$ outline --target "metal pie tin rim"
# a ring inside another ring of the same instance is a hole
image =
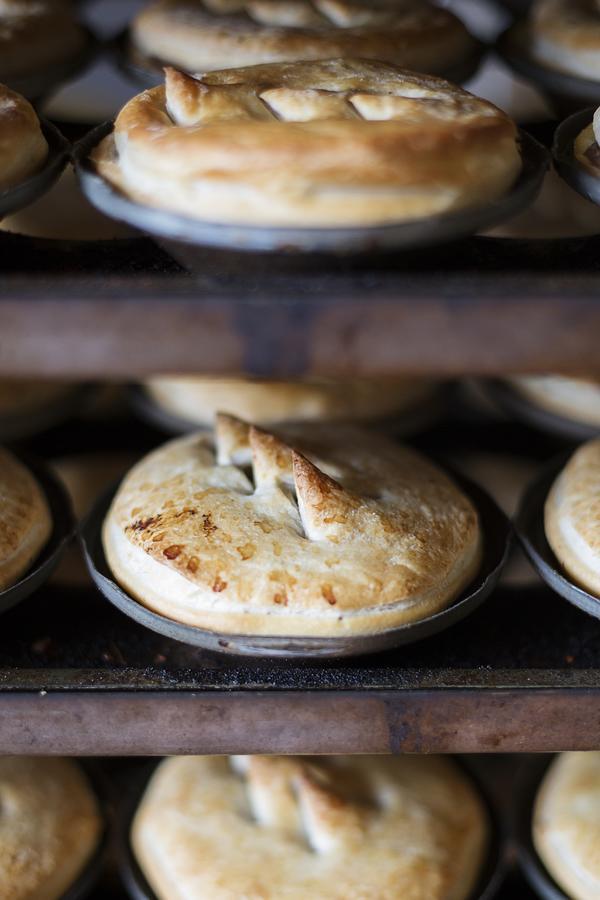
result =
[[[69,540],[73,537],[75,530],[74,518],[69,497],[63,485],[48,467],[38,460],[16,453],[15,455],[35,476],[48,501],[52,522],[52,530],[49,540],[29,569],[15,584],[0,592],[0,613],[7,611],[28,597],[49,578],[56,566]]]
[[[544,526],[544,506],[549,490],[571,456],[570,452],[554,459],[536,475],[525,491],[515,519],[515,529],[521,544],[535,569],[546,584],[555,592],[581,610],[600,620],[600,599],[575,584],[561,570],[560,565],[547,541]]]
[[[142,766],[134,777],[127,793],[117,811],[115,834],[117,861],[122,880],[132,900],[159,900],[147,881],[138,863],[131,845],[130,836],[133,819],[150,780],[161,760],[155,760]],[[490,842],[477,884],[468,900],[491,900],[498,892],[506,875],[505,838],[505,831],[499,815],[482,780],[464,757],[452,756],[451,758],[470,782],[482,803],[487,815],[490,831]]]
[[[0,219],[17,211],[29,205],[50,190],[65,169],[69,159],[69,143],[56,126],[44,118],[40,117],[41,128],[49,147],[49,153],[42,169],[15,186],[0,191]]]
[[[587,440],[598,435],[600,428],[583,422],[572,420],[537,405],[511,385],[502,379],[493,378],[480,381],[483,388],[495,405],[510,417],[550,434],[570,440],[581,441]]]
[[[193,248],[217,248],[228,250],[290,253],[308,253],[319,255],[367,254],[384,251],[410,249],[444,243],[464,237],[497,224],[511,217],[532,203],[540,188],[550,160],[550,153],[526,132],[519,131],[523,165],[521,173],[513,187],[501,198],[480,208],[436,215],[413,221],[376,226],[333,228],[274,227],[227,224],[204,221],[156,207],[145,206],[128,198],[95,171],[89,155],[99,142],[112,132],[113,122],[106,122],[94,129],[74,146],[73,156],[81,187],[88,200],[105,214],[148,233],[177,259],[177,246],[188,252]]]
[[[562,179],[581,195],[595,204],[600,205],[600,173],[596,176],[584,168],[574,155],[574,142],[581,131],[591,123],[596,107],[590,107],[573,114],[562,121],[556,130],[552,149],[555,167]]]
[[[31,438],[70,418],[82,408],[95,390],[95,383],[83,383],[65,388],[65,394],[47,402],[41,409],[34,408],[30,412],[15,414],[0,415],[0,442],[9,442]]]
[[[479,571],[471,583],[451,605],[429,617],[372,635],[339,637],[316,637],[243,635],[211,631],[175,621],[153,611],[136,600],[121,587],[112,576],[103,551],[101,536],[102,524],[117,488],[112,488],[99,499],[79,529],[84,556],[91,578],[103,596],[124,613],[145,627],[180,642],[217,652],[243,656],[327,659],[357,656],[396,648],[432,636],[459,622],[482,604],[496,587],[510,551],[512,532],[508,519],[487,493],[464,477],[452,473],[453,480],[468,494],[479,513],[484,543],[484,557]]]

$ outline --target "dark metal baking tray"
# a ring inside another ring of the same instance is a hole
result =
[[[46,465],[37,460],[26,457],[21,460],[34,474],[43,490],[49,505],[53,526],[49,540],[27,573],[12,586],[0,592],[0,613],[7,611],[36,591],[52,574],[74,530],[74,522],[70,501],[63,486]]]
[[[544,506],[549,491],[554,481],[568,460],[568,455],[561,455],[558,459],[551,462],[533,481],[523,496],[515,522],[516,530],[520,541],[527,555],[538,573],[550,588],[583,611],[600,620],[600,598],[596,597],[574,584],[561,569],[560,564],[551,549],[546,538],[544,526]]]
[[[41,119],[42,130],[48,144],[49,150],[48,156],[41,170],[16,186],[0,191],[0,219],[32,203],[51,188],[65,169],[69,158],[69,144],[57,128],[47,120]]]
[[[11,75],[2,73],[0,64],[0,81],[33,102],[39,102],[54,91],[63,83],[76,77],[93,62],[100,50],[100,42],[89,29],[82,26],[85,37],[85,43],[81,50],[69,58],[46,66],[40,69],[36,69],[27,74]]]
[[[149,884],[139,866],[131,846],[130,837],[131,827],[133,819],[149,780],[158,764],[154,762],[142,768],[136,773],[119,808],[116,829],[116,844],[119,867],[123,881],[132,900],[157,900],[157,896]],[[494,805],[490,800],[485,784],[475,772],[467,759],[463,758],[456,761],[473,783],[486,808],[491,828],[491,838],[486,860],[474,891],[469,896],[469,900],[491,900],[496,897],[505,877],[506,861],[503,829]]]
[[[421,220],[381,226],[342,228],[323,228],[263,227],[247,225],[231,225],[200,220],[132,201],[98,174],[89,159],[89,155],[100,141],[112,131],[113,123],[104,123],[74,146],[74,159],[82,190],[92,204],[105,214],[148,233],[179,262],[193,271],[202,272],[205,247],[247,252],[272,253],[293,257],[306,253],[327,259],[329,255],[367,254],[414,249],[456,240],[493,226],[516,214],[533,202],[541,186],[549,161],[548,151],[525,132],[520,132],[521,151],[523,160],[522,173],[511,190],[498,200],[479,208],[427,217]],[[396,256],[396,264],[401,266],[402,260]]]
[[[600,170],[597,176],[586,169],[576,158],[574,154],[574,142],[579,134],[591,123],[596,108],[592,107],[575,113],[560,124],[555,134],[553,149],[554,164],[558,172],[565,181],[579,193],[594,203],[600,206]]]

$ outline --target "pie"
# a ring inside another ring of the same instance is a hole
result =
[[[600,80],[600,6],[597,0],[535,0],[530,13],[532,49],[533,56],[540,62],[550,68],[589,80]]]
[[[99,143],[91,157],[100,175],[132,200],[206,221],[279,226],[341,226],[372,225],[412,220],[446,212],[485,205],[496,200],[510,188],[522,169],[515,124],[495,106],[439,79],[415,74],[383,62],[339,60],[270,64],[213,72],[194,78],[173,69],[166,69],[166,84],[132,98],[117,116],[113,133]]]
[[[48,503],[42,489],[32,473],[9,451],[0,447],[0,591],[5,590],[19,580],[28,570],[49,539],[53,527]]]
[[[0,84],[0,193],[21,183],[41,169],[48,155],[48,146],[42,132],[39,120],[31,104],[19,94]],[[0,22],[0,45],[1,43],[2,26]]]
[[[68,60],[83,50],[86,42],[85,32],[77,22],[68,0],[0,0],[0,80],[10,81],[14,77],[19,77],[41,71],[48,67]]]
[[[600,107],[594,114],[592,123],[582,130],[575,140],[573,149],[574,155],[578,162],[592,174],[600,178],[600,147],[598,141],[600,137]]]
[[[546,501],[545,510],[545,530],[548,541],[555,555],[570,578],[587,591],[600,599],[600,437],[583,445],[575,452],[554,483]]]
[[[196,376],[184,377],[155,377],[146,382],[145,389],[149,396],[162,410],[193,425],[210,426],[217,412],[222,411],[264,425],[290,420],[329,421],[353,421],[382,419],[417,407],[431,398],[436,386],[431,380],[412,378],[393,378],[313,379],[301,381],[271,381],[243,378],[216,379]]]
[[[138,462],[121,485],[104,522],[103,543],[108,564],[118,582],[136,599],[156,612],[183,623],[230,634],[333,637],[376,633],[430,616],[448,606],[476,576],[480,564],[482,541],[477,512],[468,498],[442,471],[417,453],[390,440],[352,426],[301,424],[267,432],[226,415],[219,415],[214,436],[203,432],[171,441]]]
[[[554,414],[573,421],[600,428],[600,380],[570,378],[554,375],[544,376],[522,376],[511,378],[510,383],[520,394],[533,404]]]
[[[185,896],[197,900],[308,900],[465,900],[472,897],[487,852],[489,828],[486,810],[469,780],[450,759],[438,756],[358,756],[323,757],[257,756],[174,757],[161,763],[150,781],[133,821],[131,842],[138,861],[158,900],[177,900]]]
[[[98,844],[102,827],[97,802],[86,777],[74,762],[60,758],[6,757],[0,757],[0,796],[2,800],[2,813],[0,817],[0,896],[5,900],[60,900],[79,876]]]
[[[536,800],[533,825],[534,842],[538,853],[549,873],[572,900],[597,900],[600,895],[600,797],[600,752],[567,752],[557,756],[546,773]]]
[[[380,60],[421,72],[444,74],[448,69],[461,63],[473,53],[474,43],[463,24],[450,12],[423,0],[158,0],[147,5],[135,18],[130,29],[134,61],[146,66],[168,64],[193,74],[228,67],[234,62],[240,67],[264,63],[349,57]]]

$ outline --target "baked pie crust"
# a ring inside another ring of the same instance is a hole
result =
[[[165,85],[142,93],[127,103],[117,118],[113,132],[99,144],[91,157],[101,175],[133,200],[207,221],[248,224],[318,226],[371,225],[410,220],[469,207],[479,207],[499,198],[509,189],[522,169],[515,124],[498,108],[440,79],[417,75],[388,64],[358,60],[331,60],[258,66],[207,73],[197,79],[167,68]]]
[[[477,513],[470,501],[441,470],[415,452],[382,437],[354,427],[301,424],[267,432],[222,414],[217,421],[215,437],[202,433],[171,441],[137,463],[119,488],[103,525],[103,542],[107,561],[117,581],[135,598],[154,611],[180,622],[228,634],[337,637],[378,633],[428,616],[448,606],[474,578],[480,565],[482,541]]]
[[[489,830],[485,809],[469,781],[451,760],[439,756],[260,757],[175,757],[161,763],[149,783],[134,820],[131,837],[136,858],[158,899],[171,900],[184,896],[202,900],[232,900],[238,898],[269,900],[409,900],[466,900],[471,897],[487,851]]]
[[[600,108],[598,108],[594,114],[592,123],[580,132],[574,143],[574,155],[578,162],[592,174],[600,178],[600,146],[599,142],[600,134]]]
[[[413,409],[429,399],[436,387],[436,383],[426,379],[410,378],[393,378],[315,379],[299,381],[267,381],[247,378],[169,377],[154,377],[145,383],[145,391],[161,409],[190,423],[202,426],[211,426],[219,410],[264,426],[284,421],[352,421],[380,419]]]
[[[67,60],[81,51],[86,43],[85,33],[74,17],[69,0],[0,0],[0,79],[9,81],[14,77],[26,75],[40,71],[47,67]]]
[[[597,900],[600,895],[600,797],[600,752],[570,752],[558,755],[547,770],[536,800],[534,813],[533,834],[536,849],[546,868],[560,887],[574,900]]]
[[[30,103],[19,94],[0,84],[0,192],[16,186],[35,173],[43,166],[48,154],[48,145],[42,133],[38,117]]]
[[[47,501],[41,488],[32,473],[7,450],[0,447],[0,591],[7,589],[25,574],[50,537],[52,526],[51,516]]]
[[[85,777],[77,765],[70,760],[55,758],[0,757],[0,796],[2,800],[0,819],[0,897],[10,900],[60,900],[76,880],[98,844],[101,832],[101,821],[95,797]]]
[[[600,80],[600,3],[596,0],[535,0],[531,10],[531,28],[532,54],[538,61],[552,69],[590,80]]]
[[[571,579],[587,591],[600,599],[600,437],[582,445],[573,455],[552,486],[545,505],[545,530],[548,541],[555,555]]]
[[[509,379],[510,385],[529,401],[539,407],[569,420],[600,428],[600,381],[589,379],[579,379],[553,375],[544,376],[520,376]]]
[[[350,57],[379,60],[396,64],[415,71],[442,74],[451,67],[461,63],[473,53],[474,43],[464,26],[452,13],[422,0],[157,0],[141,11],[130,26],[135,59],[142,63],[154,60],[193,73],[229,67],[234,61],[240,67],[263,63]]]

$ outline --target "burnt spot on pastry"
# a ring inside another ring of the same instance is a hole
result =
[[[219,593],[223,591],[227,588],[227,582],[221,579],[220,575],[217,575],[213,583],[212,588],[212,592]]]
[[[141,533],[149,530],[153,528],[161,522],[162,518],[160,514],[147,517],[146,518],[138,519],[126,527],[126,530],[136,533]]]
[[[331,585],[329,584],[325,584],[321,586],[321,592],[324,599],[331,605],[336,605],[337,601],[335,594]]]
[[[273,602],[278,605],[288,606],[288,597],[286,591],[280,592],[274,594],[273,598]]]
[[[210,513],[202,514],[202,524],[203,532],[206,537],[209,537],[217,531],[218,527],[213,523],[212,518]]]
[[[163,550],[163,554],[166,558],[170,560],[174,560],[178,558],[183,550],[182,546],[178,545],[172,545]]]
[[[194,556],[189,558],[187,563],[186,568],[190,573],[194,574],[198,571],[199,567],[199,559]]]
[[[255,545],[249,542],[245,544],[236,548],[242,560],[249,560],[255,555],[256,549]]]

